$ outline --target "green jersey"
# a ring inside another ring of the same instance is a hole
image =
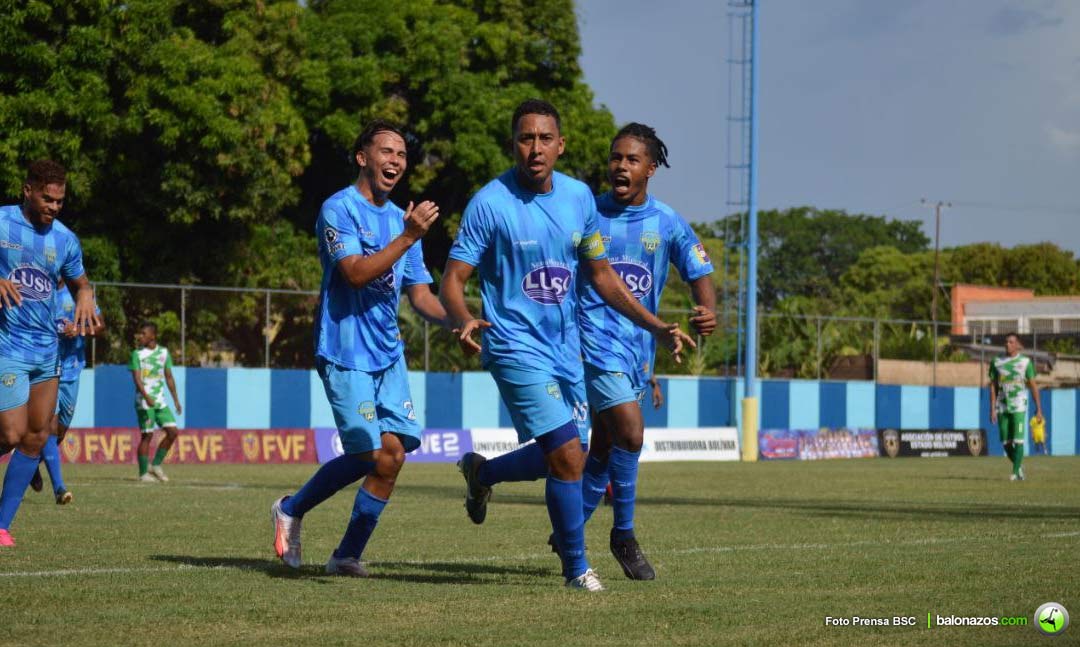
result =
[[[162,408],[167,406],[165,398],[165,371],[172,368],[171,358],[167,349],[159,343],[154,349],[140,348],[132,351],[129,368],[134,371],[138,371],[145,390],[151,401],[152,406],[148,406],[141,393],[136,388],[135,399],[135,405],[137,409]]]
[[[997,408],[999,413],[1019,413],[1027,411],[1028,399],[1028,381],[1034,379],[1036,374],[1033,361],[1027,357],[1019,354],[1015,357],[1003,356],[994,359],[990,364],[989,375],[990,380],[997,385],[998,390],[997,399]]]

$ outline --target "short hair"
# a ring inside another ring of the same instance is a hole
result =
[[[1016,332],[1010,332],[1005,335],[1004,339],[1006,340],[1010,337],[1016,338],[1017,342],[1021,342],[1020,335]]]
[[[158,329],[157,325],[153,322],[148,320],[142,322],[139,327],[139,330],[149,329],[153,331],[155,335],[158,333]]]
[[[541,115],[553,117],[556,123],[557,129],[561,134],[561,119],[558,110],[550,103],[541,99],[532,98],[524,101],[518,105],[513,114],[511,126],[511,132],[513,133],[517,131],[518,124],[521,117],[531,114]]]
[[[645,145],[650,157],[656,164],[670,168],[667,158],[668,152],[666,145],[657,136],[654,128],[635,122],[631,122],[620,129],[612,141],[612,145],[621,138],[630,137],[638,139]]]
[[[62,164],[50,159],[40,159],[32,162],[28,165],[25,183],[36,189],[41,188],[50,184],[66,184],[66,170]]]
[[[352,159],[355,160],[356,154],[365,147],[371,144],[375,136],[381,132],[389,132],[398,135],[404,142],[406,137],[402,129],[398,126],[386,120],[380,119],[374,119],[363,129],[354,142],[352,149]]]

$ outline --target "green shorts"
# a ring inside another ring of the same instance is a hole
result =
[[[1017,412],[1011,413],[999,412],[997,418],[1001,441],[1002,443],[1011,442],[1019,444],[1023,444],[1026,436],[1026,424],[1027,412]]]
[[[139,427],[143,434],[151,433],[159,428],[172,427],[177,427],[172,411],[166,406],[152,409],[136,409]]]

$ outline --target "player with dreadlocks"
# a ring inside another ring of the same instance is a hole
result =
[[[614,526],[610,536],[610,548],[628,579],[653,580],[656,574],[639,546],[634,531],[637,472],[644,431],[641,403],[646,393],[656,348],[654,338],[604,302],[587,280],[579,278],[577,286],[579,301],[578,313],[587,398],[592,417],[592,432],[583,481],[583,509],[587,521],[605,492],[609,478],[613,485]],[[683,280],[691,284],[695,306],[690,322],[700,335],[708,336],[716,329],[715,294],[710,276],[713,269],[706,251],[688,224],[674,209],[648,194],[648,182],[660,165],[667,166],[667,149],[651,127],[632,122],[617,133],[609,149],[608,176],[612,190],[597,197],[598,225],[612,266],[633,296],[651,313],[657,313],[670,262],[674,263]],[[501,482],[538,479],[544,475],[544,466],[533,443],[488,461],[471,452],[461,459],[464,465],[477,466],[466,474],[467,480],[486,491],[480,499],[486,507],[491,485]],[[482,522],[486,511],[469,515],[477,524]],[[554,551],[560,551],[554,535],[548,540]]]

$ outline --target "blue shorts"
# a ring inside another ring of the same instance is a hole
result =
[[[59,377],[59,364],[55,358],[42,362],[30,362],[9,358],[0,357],[0,411],[12,409],[25,405],[29,400],[30,386]]]
[[[595,412],[601,412],[624,403],[635,402],[640,406],[646,393],[644,385],[637,383],[636,375],[630,373],[607,371],[585,362],[585,382],[589,406]]]
[[[411,452],[420,446],[421,430],[416,418],[411,397],[405,360],[403,355],[398,361],[383,370],[374,372],[348,369],[328,362],[322,358],[317,358],[316,367],[323,382],[345,453],[354,454],[381,449],[381,433],[392,433],[399,437],[406,451]]]
[[[493,367],[492,373],[503,401],[511,416],[520,443],[525,443],[573,421],[577,427],[580,441],[584,444],[588,443],[589,429],[589,414],[584,383],[580,381],[572,382],[567,379],[543,373]]]
[[[79,378],[77,377],[73,380],[66,381],[60,380],[56,412],[58,415],[58,420],[59,426],[66,428],[70,426],[74,413],[79,391]]]

